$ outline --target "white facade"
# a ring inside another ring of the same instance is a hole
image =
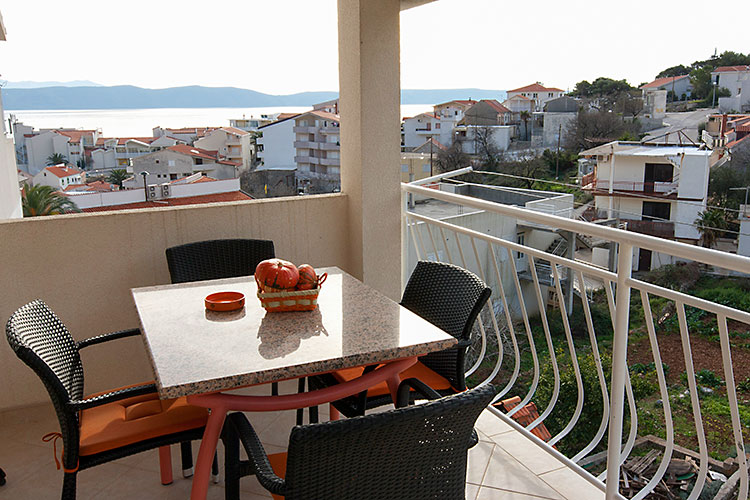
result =
[[[74,168],[60,165],[45,168],[33,177],[33,185],[44,185],[53,187],[57,189],[62,190],[73,184],[81,184],[84,180],[82,172]]]
[[[338,115],[323,110],[316,110],[298,116],[294,119],[295,125],[293,129],[295,136],[295,160],[298,174],[309,173],[336,176],[340,176],[340,123]],[[337,100],[335,104],[326,103],[329,109],[338,109]]]
[[[668,92],[662,89],[646,88],[642,90],[642,96],[644,104],[645,118],[654,118],[658,119],[666,117],[667,94]]]
[[[738,216],[740,223],[740,233],[738,241],[738,247],[737,252],[738,254],[750,257],[750,205],[740,205],[740,210]]]
[[[565,95],[565,91],[555,88],[548,88],[538,83],[519,88],[507,91],[507,98],[511,99],[517,96],[526,97],[534,102],[534,111],[542,111],[546,103],[551,100],[556,99]]]
[[[193,143],[194,146],[207,150],[216,151],[220,155],[228,160],[241,164],[243,168],[250,168],[253,155],[251,138],[253,136],[248,132],[243,130],[231,128],[220,128],[210,132]]]
[[[558,144],[564,142],[568,129],[577,117],[577,113],[571,112],[544,112],[543,147],[548,148],[556,148]]]
[[[18,175],[16,161],[16,155],[12,139],[6,134],[4,119],[0,125],[0,220],[19,218],[23,217],[20,192],[18,184]],[[3,117],[2,98],[0,93],[0,117]]]
[[[147,172],[146,184],[160,184],[187,177],[199,172],[216,179],[223,180],[238,177],[235,165],[229,165],[207,155],[195,154],[190,154],[190,147],[184,146],[173,146],[177,148],[185,148],[186,151],[175,151],[171,149],[166,149],[133,159],[133,179],[123,183],[124,188],[143,187],[143,177],[140,172]],[[196,149],[198,153],[204,152]]]
[[[477,129],[487,129],[490,135],[491,143],[500,151],[505,151],[509,148],[514,128],[513,126],[506,126],[502,125],[490,126],[461,125],[455,128],[455,137],[456,141],[460,142],[463,152],[467,154],[476,154],[480,153],[477,139]]]
[[[404,119],[403,124],[404,147],[407,152],[422,145],[431,138],[446,146],[451,146],[453,132],[456,122],[452,117],[447,117],[445,120],[431,113],[423,113],[414,117]]]
[[[701,235],[693,223],[706,208],[710,167],[714,162],[713,152],[695,147],[642,145],[637,143],[624,143],[614,142],[580,153],[585,157],[596,158],[597,164],[587,189],[594,191],[596,208],[607,217],[630,221],[629,229],[666,238],[696,243]],[[669,263],[660,254],[655,253],[650,258],[650,268]],[[635,255],[634,268],[643,270],[647,267],[641,256]]]
[[[294,144],[295,140],[295,131],[294,133],[295,121],[292,117],[266,125],[259,128],[259,132],[263,135],[256,140],[258,146],[257,156],[261,163],[261,168],[266,169],[275,169],[292,170],[296,169],[295,157],[296,151]]]

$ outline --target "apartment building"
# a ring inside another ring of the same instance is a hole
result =
[[[157,138],[165,135],[184,142],[188,144],[193,144],[194,141],[201,138],[219,127],[194,127],[172,128],[165,128],[158,126],[152,129],[152,135]]]
[[[719,98],[718,103],[720,110],[724,112],[741,112],[750,111],[750,65],[742,65],[740,66],[723,66],[715,68],[711,75],[712,81],[716,83],[719,88],[727,88],[730,92],[732,96]]]
[[[5,123],[4,118],[0,124],[0,220],[7,219],[22,218],[21,198],[18,185],[19,173],[16,162],[16,156],[12,139],[6,134]],[[5,30],[0,15],[0,41],[6,41]],[[1,87],[0,90],[0,117],[4,117],[2,103]]]
[[[152,153],[147,155],[134,158],[133,163],[133,178],[123,183],[125,188],[143,187],[144,179],[142,172],[146,172],[145,178],[146,184],[159,184],[200,173],[219,180],[237,178],[241,164],[227,160],[220,156],[217,151],[206,150],[182,144],[178,144]]]
[[[166,136],[159,137],[135,137],[113,138],[99,138],[93,148],[86,148],[86,155],[90,158],[92,169],[103,169],[126,168],[132,165],[132,160],[137,157],[146,155],[158,150],[185,142]]]
[[[750,134],[750,114],[714,114],[708,116],[706,127],[702,134],[701,140],[713,148],[724,147],[728,147],[732,144],[744,139]]]
[[[533,111],[542,111],[545,104],[550,100],[558,98],[564,95],[566,91],[552,87],[549,88],[544,86],[538,82],[526,86],[507,91],[508,99],[512,99],[517,96],[521,96],[533,101]]]
[[[446,120],[447,125],[443,128],[444,123],[440,116],[433,113],[421,113],[421,114],[403,119],[403,149],[406,151],[411,151],[420,146],[433,139],[444,145],[450,145],[452,141],[453,128],[456,122],[452,120]]]
[[[45,167],[49,157],[54,154],[62,155],[71,164],[76,165],[78,161],[85,158],[86,148],[95,146],[101,131],[95,130],[59,129],[47,129],[35,130],[19,122],[13,124],[16,143],[17,157],[19,161],[19,167],[33,176],[42,171]]]
[[[263,114],[258,118],[253,116],[246,118],[244,114],[242,118],[234,119],[230,119],[230,127],[235,128],[249,132],[257,131],[262,126],[272,123],[275,120],[269,115]]]
[[[700,235],[694,223],[700,212],[706,210],[709,171],[719,158],[718,152],[696,146],[658,145],[616,141],[581,152],[579,156],[597,161],[593,172],[583,177],[581,187],[594,195],[598,218],[625,221],[628,230],[693,244],[698,242]],[[634,270],[649,270],[672,262],[670,258],[649,250],[640,249],[634,258]]]
[[[297,167],[298,178],[313,177],[321,177],[312,174],[320,174],[324,176],[334,176],[338,178],[340,174],[340,122],[339,115],[324,110],[314,110],[295,117],[293,131],[295,135],[294,147],[296,151],[294,160]]]
[[[70,186],[83,183],[85,179],[83,172],[75,168],[60,164],[61,165],[50,166],[46,167],[33,177],[33,184],[50,186],[62,191]]]
[[[193,142],[193,146],[207,150],[216,151],[228,160],[239,164],[244,168],[250,168],[253,156],[253,150],[252,137],[251,133],[241,129],[232,127],[223,127],[211,131],[207,133],[202,137]]]

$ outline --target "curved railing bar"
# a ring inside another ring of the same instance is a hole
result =
[[[579,278],[582,288],[581,298],[586,320],[589,339],[591,344],[602,396],[603,408],[602,419],[599,427],[595,435],[586,447],[585,447],[570,460],[577,462],[590,453],[601,441],[607,429],[609,416],[609,396],[606,383],[606,378],[604,373],[592,318],[588,298],[585,292],[585,280],[582,272],[578,271]]]
[[[412,237],[413,242],[416,256],[417,260],[423,260],[420,252],[420,247],[417,241],[417,236],[416,234],[417,230],[416,228],[418,223],[416,221],[410,224],[407,221],[407,226]]]
[[[740,468],[740,490],[737,498],[748,498],[748,464],[745,449],[743,435],[741,430],[742,426],[739,413],[735,381],[734,377],[726,316],[720,314],[717,318],[719,328],[721,345],[727,394],[729,399],[734,439]]]
[[[580,369],[574,344],[565,304],[565,297],[563,296],[559,273],[556,264],[552,264],[553,275],[562,319],[570,355],[574,370],[578,392],[575,411],[566,427],[555,436],[549,440],[548,445],[553,446],[563,438],[568,435],[578,421],[582,411],[584,400],[584,389]]]
[[[505,316],[510,338],[511,338],[514,350],[514,368],[510,378],[506,386],[494,397],[493,402],[499,401],[505,394],[507,394],[515,383],[520,373],[520,352],[514,328],[509,306],[503,284],[499,267],[497,261],[497,256],[494,249],[494,245],[489,245],[492,260],[495,271],[501,299],[503,305]],[[504,349],[499,338],[498,337],[498,349]],[[495,367],[499,373],[501,364],[498,362]]]
[[[532,356],[534,370],[531,384],[526,395],[523,399],[516,407],[509,411],[507,415],[511,417],[529,403],[534,395],[538,386],[540,375],[540,366],[536,347],[532,332],[528,318],[528,314],[519,279],[517,268],[513,254],[513,250],[506,248],[511,266],[513,279],[520,305],[524,325]]]
[[[640,500],[644,498],[653,491],[662,479],[670,463],[674,447],[674,433],[673,424],[669,394],[658,343],[656,335],[650,303],[647,292],[640,290],[641,299],[643,306],[645,319],[657,375],[664,414],[665,416],[666,444],[663,456],[659,466],[651,479],[631,500]]]
[[[430,224],[426,224],[426,228],[431,242],[435,257],[435,261],[440,261],[439,252],[431,229]]]
[[[533,257],[529,255],[529,266],[531,270],[540,312],[540,316],[550,356],[554,377],[553,391],[549,402],[543,413],[533,421],[526,427],[529,431],[533,429],[545,420],[553,410],[559,397],[560,387],[560,378],[559,369],[547,317],[545,304],[541,292],[541,288],[536,270],[536,265]]]
[[[676,302],[679,325],[686,371],[696,431],[699,444],[700,459],[699,472],[695,485],[687,500],[696,500],[701,495],[708,471],[708,454],[701,412],[691,346],[689,339],[689,334],[684,304],[682,301]]]
[[[470,237],[469,239],[472,247],[478,269],[479,270],[481,279],[486,283],[487,281],[484,275],[484,273],[476,246],[475,237]],[[482,333],[481,338],[481,346],[480,353],[478,357],[480,361],[485,357],[487,346],[487,336],[486,331],[482,325],[481,329]],[[494,324],[496,324],[494,312],[490,304],[490,315]],[[502,355],[501,350],[498,354],[501,358]],[[480,324],[482,323],[480,316]]]

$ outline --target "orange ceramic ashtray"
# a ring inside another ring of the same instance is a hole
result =
[[[220,292],[211,294],[205,297],[205,307],[210,310],[217,311],[232,311],[240,309],[245,305],[245,297],[243,293],[229,291],[227,292]]]

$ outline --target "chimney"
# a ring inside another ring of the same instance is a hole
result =
[[[724,112],[721,119],[721,123],[719,135],[719,140],[722,145],[724,144],[726,130],[727,124],[728,115]]]

